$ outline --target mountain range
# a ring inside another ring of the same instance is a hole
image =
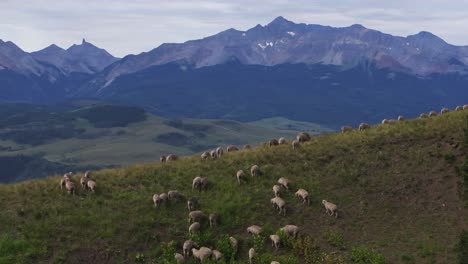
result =
[[[339,28],[317,25],[298,24],[279,17],[267,25],[258,25],[246,31],[230,29],[202,39],[178,43],[163,44],[148,52],[118,58],[84,40],[80,45],[74,45],[66,50],[54,45],[33,53],[24,52],[12,42],[0,42],[0,102],[38,102],[47,103],[79,98],[90,98],[142,106],[148,110],[162,115],[177,116],[243,119],[254,119],[270,117],[276,115],[316,122],[321,121],[333,126],[343,121],[342,113],[353,114],[355,123],[360,119],[375,121],[384,114],[403,114],[414,115],[418,111],[427,111],[434,107],[449,106],[464,103],[462,98],[468,98],[468,46],[453,46],[427,31],[405,37],[394,36],[357,25]],[[328,115],[314,114],[327,111]]]

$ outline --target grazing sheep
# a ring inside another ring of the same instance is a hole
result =
[[[279,143],[277,139],[271,139],[268,144],[269,144],[270,147],[279,145]]]
[[[370,125],[366,123],[360,123],[359,127],[359,131],[363,131],[363,130],[371,128],[370,127]]]
[[[306,201],[309,206],[310,203],[309,194],[306,190],[302,189],[299,189],[295,194],[295,196],[302,200],[305,205]]]
[[[222,259],[222,253],[220,251],[216,250],[212,250],[212,254],[214,257],[216,261],[218,261]]]
[[[419,116],[420,119],[428,118],[428,115],[424,113],[421,113]]]
[[[60,182],[60,186],[61,190],[65,187],[66,183],[66,181],[71,180],[71,178],[72,172],[67,172],[69,173],[64,174]]]
[[[230,239],[230,243],[232,248],[234,251],[235,252],[237,252],[238,244],[237,238],[236,240],[235,238],[231,236],[229,239]]]
[[[279,145],[284,145],[288,144],[287,140],[283,137],[279,138],[278,141]]]
[[[153,199],[154,207],[157,208],[160,203],[159,196],[158,194],[154,194],[152,198]]]
[[[231,145],[227,147],[227,152],[232,152],[240,150],[236,147],[237,146],[232,145]]]
[[[383,121],[382,119],[382,124],[390,124],[395,123],[398,121],[394,119],[384,119]]]
[[[249,257],[249,263],[252,264],[256,254],[255,251],[255,249],[254,248],[250,248],[248,253]]]
[[[201,190],[206,191],[209,183],[208,181],[208,177],[202,177],[200,183],[200,192]]]
[[[166,156],[162,155],[160,157],[160,162],[162,163],[166,162],[166,158],[167,160]]]
[[[87,188],[93,192],[94,194],[96,186],[96,182],[90,179],[87,182]]]
[[[196,245],[195,244],[192,240],[186,240],[183,245],[183,255],[186,257],[188,257],[192,248]]]
[[[191,211],[189,214],[189,215],[188,219],[189,223],[196,222],[200,222],[198,221],[205,217],[205,215],[202,211],[198,210],[196,211]]]
[[[203,160],[207,160],[210,156],[210,153],[208,152],[203,152],[201,155],[201,159]]]
[[[192,197],[188,200],[187,201],[187,207],[189,211],[195,210],[198,205],[198,199],[196,197]]]
[[[192,248],[192,253],[195,258],[199,260],[203,263],[203,260],[206,259],[210,258],[212,254],[212,250],[210,248],[204,247],[199,248],[201,249]]]
[[[269,264],[279,264],[281,263],[277,261],[273,261]]]
[[[297,140],[301,143],[305,142],[310,140],[311,138],[310,134],[309,134],[305,132],[300,132],[302,133],[299,133],[296,137]]]
[[[210,153],[211,158],[213,159],[217,159],[218,155],[217,156],[217,151],[216,150],[212,150]]]
[[[341,128],[341,132],[344,133],[348,132],[353,131],[353,127],[351,126],[342,126]]]
[[[431,117],[437,116],[438,114],[438,113],[434,111],[430,111],[428,116]]]
[[[445,114],[451,111],[447,108],[442,108],[440,112],[441,114]]]
[[[287,225],[280,229],[280,231],[284,232],[289,236],[293,236],[291,237],[297,238],[298,232],[299,232],[299,228],[297,226],[293,225]]]
[[[199,176],[198,176],[194,178],[192,182],[192,192],[195,188],[199,188],[199,191],[201,191],[201,184],[202,178]]]
[[[298,148],[299,148],[300,144],[300,141],[296,139],[292,141],[292,146],[294,150]]]
[[[278,178],[278,183],[286,189],[289,190],[290,181],[286,178],[282,177],[279,180]]]
[[[158,195],[156,205],[155,203],[155,207],[157,207],[162,204],[166,202],[167,202],[168,199],[168,195],[166,193],[162,193]],[[154,200],[154,195],[153,197],[153,202]]]
[[[247,232],[252,235],[259,235],[262,231],[263,230],[260,226],[254,225],[247,227]]]
[[[179,253],[175,253],[175,257],[176,263],[184,263],[185,261],[185,259],[183,255]]]
[[[468,104],[464,104],[466,105],[462,105],[464,106],[462,107],[464,111],[465,110],[468,109]]]
[[[196,222],[192,223],[189,227],[189,234],[192,235],[197,232],[199,232],[201,224],[200,226],[200,223]]]
[[[209,219],[210,227],[212,227],[216,226],[218,221],[219,216],[215,211],[213,214],[212,212],[209,216]]]
[[[404,121],[405,120],[404,116],[400,115],[399,115],[397,119],[399,121]]]
[[[216,150],[217,156],[220,157],[224,154],[224,151],[222,147],[218,147]]]
[[[335,215],[336,218],[338,218],[338,210],[336,204],[329,202],[325,200],[323,200],[322,203],[325,207],[327,214],[329,214],[331,216]]]
[[[278,250],[280,246],[280,237],[278,235],[274,234],[272,235],[270,235],[270,239],[272,243],[272,247],[276,248],[274,249],[277,250]]]
[[[173,201],[179,201],[183,199],[183,195],[182,194],[181,195],[179,191],[175,190],[170,190],[172,191],[168,191],[167,196],[168,196],[168,200]]]
[[[275,197],[279,197],[280,195],[281,186],[277,185],[274,185],[273,188],[272,187]]]
[[[243,147],[243,149],[248,150],[252,148],[250,144],[245,144]]]
[[[282,198],[278,197],[275,197],[271,199],[271,202],[275,208],[276,207],[279,211],[279,214],[283,213],[284,217],[286,214],[286,203]]]
[[[178,156],[174,154],[171,154],[167,156],[166,161],[173,161],[178,160]]]
[[[76,188],[75,187],[75,183],[69,178],[65,178],[65,187],[68,193],[71,194],[75,195]]]
[[[251,171],[251,176],[254,177],[256,177],[260,175],[260,169],[258,165],[253,165],[251,168],[250,173]]]
[[[237,170],[236,177],[240,186],[241,183],[241,180],[245,180],[246,178],[245,174],[243,170],[239,170],[238,172]]]
[[[457,106],[455,109],[455,111],[462,111],[463,109],[463,107],[461,106]]]

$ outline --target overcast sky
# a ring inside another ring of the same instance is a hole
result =
[[[279,15],[298,23],[318,24],[336,26],[347,26],[356,23],[391,34],[404,36],[417,33],[422,30],[429,31],[441,37],[451,44],[468,45],[468,0],[434,0],[430,1],[416,0],[321,0],[317,1],[307,0],[233,0],[227,1],[191,0],[0,0],[0,39],[13,41],[26,51],[35,51],[54,43],[64,48],[80,42],[83,37],[92,43],[107,50],[115,56],[122,56],[150,50],[165,42],[181,42],[214,34],[229,28],[245,30],[259,24],[265,25]]]

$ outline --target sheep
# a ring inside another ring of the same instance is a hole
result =
[[[240,186],[241,183],[241,179],[242,180],[246,178],[245,174],[243,170],[239,170],[238,172],[237,170],[236,177]]]
[[[271,139],[268,144],[269,144],[270,147],[279,145],[279,143],[277,139]]]
[[[192,248],[196,245],[192,240],[186,240],[183,244],[183,255],[186,257],[188,257]]]
[[[188,220],[189,223],[196,222],[200,222],[196,220],[200,220],[205,217],[205,215],[202,211],[198,210],[196,211],[192,211],[189,213]]]
[[[168,191],[167,196],[168,196],[168,200],[173,201],[179,201],[183,199],[183,195],[178,192],[180,191],[174,190],[170,190],[172,191]]]
[[[80,180],[80,184],[83,190],[86,190],[87,188],[87,181],[89,180],[89,176],[90,172],[88,171],[87,170],[83,176],[82,176]]]
[[[404,116],[400,115],[399,115],[397,119],[399,121],[404,121],[405,120]]]
[[[286,203],[282,198],[278,197],[275,197],[270,200],[274,207],[275,207],[279,210],[279,214],[283,213],[284,217],[286,214]]]
[[[227,147],[227,152],[232,152],[240,150],[236,147],[237,146],[232,145],[231,145]]]
[[[440,114],[445,114],[451,111],[449,109],[444,107],[444,108],[441,109]]]
[[[202,177],[200,183],[200,191],[202,190],[206,191],[207,188],[209,183],[208,180],[208,178],[206,177]]]
[[[348,132],[353,131],[353,127],[351,126],[342,126],[341,128],[341,132],[344,133]]]
[[[175,253],[175,257],[174,255],[176,262],[176,263],[181,264],[179,263],[184,263],[185,261],[185,259],[183,255],[179,253]]]
[[[323,204],[326,210],[327,214],[329,214],[331,216],[335,215],[336,218],[338,218],[338,210],[336,204],[329,202],[325,200],[322,200],[322,204]]]
[[[428,116],[431,117],[437,116],[438,114],[438,113],[434,111],[430,111]]]
[[[255,249],[254,248],[250,248],[248,253],[249,257],[249,264],[252,264],[256,254],[255,251]]]
[[[214,212],[209,215],[209,219],[210,227],[212,227],[216,226],[218,221],[219,215],[215,212]]]
[[[203,263],[203,260],[206,259],[210,258],[211,254],[212,256],[212,251],[210,248],[204,247],[199,248],[201,249],[192,248],[192,253],[195,258],[199,260]]]
[[[462,111],[463,109],[463,107],[461,106],[457,106],[455,109],[455,111]]]
[[[216,250],[212,250],[212,254],[216,261],[220,261],[222,259],[222,255],[223,256],[221,252],[215,249]]]
[[[287,140],[283,137],[279,138],[278,141],[279,145],[284,145],[288,144]]]
[[[306,132],[302,132],[300,133],[296,136],[296,139],[301,143],[305,142],[310,140],[311,138],[310,134],[309,134]]]
[[[158,194],[154,194],[152,198],[153,199],[154,207],[157,208],[160,202],[159,197],[159,195]]]
[[[251,168],[250,173],[251,171],[251,176],[254,177],[256,177],[260,175],[260,169],[258,165],[253,165]]]
[[[245,144],[243,147],[243,149],[248,150],[252,148],[250,144]]]
[[[281,186],[288,190],[289,190],[290,181],[287,179],[283,177],[282,176],[279,180],[278,178],[278,182],[280,185]]]
[[[200,224],[199,222],[196,222],[192,223],[189,227],[189,234],[192,235],[197,232],[199,232],[200,228]]]
[[[196,197],[192,197],[188,200],[187,201],[187,207],[189,211],[189,212],[193,210],[195,210],[198,205],[198,199]]]
[[[201,155],[201,159],[203,160],[207,160],[210,156],[210,153],[208,152],[203,152]]]
[[[173,161],[178,160],[178,156],[174,154],[171,154],[167,156],[166,159],[167,163],[169,161]]]
[[[273,188],[272,187],[275,197],[279,197],[280,195],[281,186],[277,185],[274,185]]]
[[[294,151],[296,149],[299,148],[300,144],[300,141],[297,139],[296,139],[292,141],[292,147]]]
[[[280,237],[278,235],[274,234],[272,235],[270,235],[270,239],[272,243],[272,247],[276,248],[274,249],[277,250],[278,250],[280,246]]]
[[[217,159],[218,156],[216,150],[212,150],[211,152],[210,150],[210,155],[212,159]]]
[[[96,186],[96,182],[90,179],[87,182],[87,188],[93,192],[94,194]]]
[[[200,192],[201,190],[201,184],[202,178],[199,176],[198,176],[194,178],[192,182],[192,192],[195,188],[199,188]]]
[[[72,172],[67,172],[69,173],[64,174],[60,182],[60,186],[61,190],[65,187],[66,183],[67,180],[71,180],[71,178]]]
[[[247,232],[252,235],[259,235],[263,230],[260,226],[254,225],[247,227]]]
[[[231,236],[230,239],[229,237],[230,243],[232,248],[235,253],[237,252],[238,244],[237,238],[236,240],[235,238]]]
[[[421,113],[419,116],[420,119],[423,119],[428,118],[428,115],[424,113]]]
[[[360,123],[359,127],[359,131],[362,131],[370,128],[370,125],[366,123],[362,122],[364,123]]]
[[[222,147],[218,147],[216,150],[217,156],[220,157],[224,154],[224,151]]]
[[[395,123],[398,121],[394,119],[383,119],[382,122],[382,124],[390,124]]]
[[[68,193],[71,194],[75,195],[76,190],[75,185],[75,183],[69,178],[65,178],[65,187]]]
[[[462,109],[464,110],[468,109],[468,104],[464,104],[466,105],[463,105]]]
[[[279,230],[285,233],[289,236],[291,236],[295,238],[297,238],[298,232],[299,232],[299,228],[297,226],[293,225],[287,225],[283,227]]]
[[[302,200],[305,205],[306,201],[309,206],[310,203],[309,194],[306,190],[302,189],[299,189],[295,194],[295,196]]]
[[[281,263],[277,261],[273,261],[269,264],[279,264]]]
[[[166,158],[167,160],[166,156],[162,155],[160,157],[160,162],[162,163],[166,162]]]

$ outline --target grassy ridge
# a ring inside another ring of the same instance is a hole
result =
[[[228,154],[216,161],[201,161],[198,156],[184,158],[174,163],[135,165],[120,169],[103,170],[93,174],[99,184],[97,194],[80,193],[75,197],[59,191],[58,177],[0,186],[0,256],[0,263],[22,262],[49,263],[125,263],[143,259],[142,253],[149,264],[168,250],[162,242],[175,241],[178,250],[187,236],[187,211],[184,203],[167,205],[155,210],[152,206],[151,195],[177,189],[187,196],[199,196],[202,211],[209,213],[215,211],[220,214],[220,226],[211,231],[204,222],[200,239],[208,246],[216,246],[224,234],[233,235],[241,241],[238,263],[246,263],[246,251],[255,243],[246,233],[246,227],[253,224],[262,225],[268,235],[287,223],[300,226],[303,237],[309,236],[316,250],[341,259],[343,263],[356,262],[374,250],[382,254],[388,263],[457,263],[457,251],[462,230],[468,228],[463,198],[463,181],[457,171],[467,157],[463,147],[467,122],[467,111],[448,114],[425,120],[412,120],[390,125],[376,126],[367,131],[318,136],[294,152],[289,145],[272,148],[264,147]],[[291,179],[294,189],[305,188],[311,195],[311,205],[307,207],[296,200],[291,192],[284,193],[289,215],[283,217],[270,207],[269,199],[274,195],[271,188],[281,176]],[[283,263],[306,263],[304,255],[296,256],[293,250],[272,251],[269,242],[259,248],[261,252],[283,258]],[[240,169],[248,170],[254,163],[259,165],[264,174],[239,187],[235,179],[235,172]],[[198,175],[208,176],[211,184],[208,191],[200,194],[191,191],[191,180]],[[341,217],[337,219],[327,216],[320,202],[324,198],[339,205]]]

